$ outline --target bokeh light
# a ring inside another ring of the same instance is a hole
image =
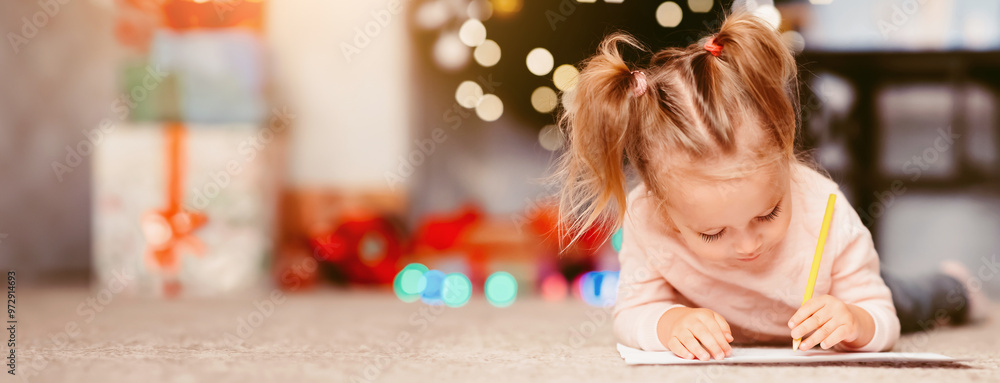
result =
[[[592,271],[583,274],[580,278],[578,287],[579,291],[579,296],[586,304],[594,306],[599,306],[598,298],[600,294],[599,293],[601,275],[597,272]]]
[[[618,277],[618,272],[614,271],[593,271],[585,273],[581,276],[579,286],[579,297],[586,303],[592,306],[601,307],[608,307],[614,305],[617,293]]]
[[[542,147],[547,150],[552,151],[558,150],[563,146],[565,139],[564,135],[557,125],[551,124],[543,127],[539,133],[539,142]]]
[[[805,40],[803,36],[797,31],[789,30],[781,34],[781,37],[784,43],[788,46],[790,50],[796,54],[800,53],[804,50],[805,46]]]
[[[620,252],[621,250],[622,243],[623,239],[623,228],[619,228],[612,237],[611,242],[613,247],[616,252]]]
[[[551,53],[546,48],[533,48],[528,54],[526,58],[526,64],[529,71],[538,76],[543,76],[551,72],[554,65],[554,59]]]
[[[766,21],[772,28],[776,30],[779,28],[781,21],[781,15],[777,8],[772,5],[766,4],[758,7],[753,11],[753,14]]]
[[[575,97],[575,91],[566,91],[561,94],[560,101],[561,106],[566,110],[569,111],[572,106],[572,102]]]
[[[466,304],[470,299],[472,292],[472,284],[468,277],[460,273],[450,273],[444,279],[442,285],[442,298],[445,304],[450,307],[460,307]]]
[[[601,282],[600,293],[600,300],[603,306],[607,307],[614,306],[616,302],[619,280],[619,271],[605,271],[603,273],[604,277]]]
[[[443,303],[442,295],[443,283],[446,274],[438,270],[431,270],[424,273],[418,284],[418,288],[421,292],[420,297],[423,302],[432,305],[438,305]]]
[[[467,10],[467,15],[471,18],[480,20],[485,21],[489,19],[492,15],[493,11],[493,7],[492,3],[488,0],[474,0],[469,3]]]
[[[451,71],[455,71],[461,69],[466,66],[471,55],[470,50],[459,38],[457,33],[453,32],[449,32],[441,34],[435,44],[433,50],[433,55],[436,63],[443,69]]]
[[[398,298],[405,302],[413,302],[419,299],[421,293],[420,286],[420,281],[428,270],[427,266],[417,263],[413,263],[404,267],[396,276],[393,283],[393,289]]]
[[[697,13],[707,13],[712,9],[714,2],[713,0],[688,0],[688,6],[691,11]]]
[[[508,16],[517,12],[520,11],[523,6],[523,0],[494,0],[492,1],[494,9],[499,16]]]
[[[541,113],[548,113],[555,109],[558,104],[558,96],[554,90],[546,86],[541,86],[543,87],[536,88],[531,95],[531,104],[535,110]]]
[[[444,25],[450,17],[450,13],[447,4],[441,1],[433,1],[422,4],[417,10],[415,17],[416,24],[420,27],[426,29],[437,29]]]
[[[470,47],[476,47],[482,44],[486,40],[487,32],[485,27],[482,22],[476,19],[467,19],[462,25],[459,30],[459,37],[462,43]]]
[[[553,81],[556,88],[562,91],[566,91],[574,89],[576,87],[578,80],[579,72],[573,65],[565,64],[556,68],[553,75]]]
[[[492,94],[486,94],[481,99],[480,103],[475,108],[477,116],[481,119],[488,122],[495,121],[501,117],[503,113],[503,104],[500,98]]]
[[[473,81],[463,81],[458,87],[455,95],[457,103],[463,107],[471,109],[476,107],[480,102],[484,95],[483,91],[479,84]]]
[[[664,27],[675,27],[680,24],[683,17],[683,12],[680,6],[676,2],[668,1],[659,5],[656,10],[655,16],[658,23]]]
[[[499,62],[501,55],[501,50],[499,45],[495,41],[487,39],[482,44],[475,48],[473,55],[477,63],[484,67],[491,67]]]
[[[497,307],[506,307],[510,305],[515,301],[517,293],[517,281],[512,275],[506,272],[500,271],[494,273],[487,278],[484,289],[486,297],[489,303]]]
[[[547,301],[560,301],[565,299],[568,289],[568,284],[565,278],[560,273],[555,273],[548,276],[543,279],[540,288],[542,298]]]

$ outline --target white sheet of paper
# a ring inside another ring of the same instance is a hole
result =
[[[783,363],[853,362],[954,362],[968,359],[958,359],[934,353],[863,352],[838,352],[826,350],[794,351],[789,348],[733,348],[732,355],[722,360],[699,361],[680,358],[670,351],[656,352],[639,350],[618,344],[617,348],[625,362],[630,365],[677,365],[719,363],[724,364]]]

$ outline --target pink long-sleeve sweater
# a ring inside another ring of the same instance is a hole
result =
[[[829,194],[837,194],[837,200],[813,296],[830,295],[866,310],[875,321],[875,334],[868,344],[858,348],[836,347],[841,350],[862,351],[882,351],[892,348],[900,335],[900,326],[889,291],[879,273],[879,261],[870,233],[834,182],[808,167],[795,165],[792,172],[791,192],[792,200],[790,224],[785,238],[772,252],[749,264],[724,265],[703,260],[689,250],[673,230],[656,214],[655,203],[643,185],[630,192],[620,255],[621,270],[617,302],[614,312],[614,331],[619,341],[628,346],[654,351],[668,350],[657,337],[657,321],[667,310],[678,306],[708,308],[720,314],[731,326],[736,343],[765,343],[792,342],[787,322],[801,305]]]

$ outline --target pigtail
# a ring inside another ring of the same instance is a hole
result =
[[[734,105],[741,105],[753,109],[760,119],[759,123],[768,128],[773,138],[786,155],[793,156],[795,131],[797,124],[796,64],[790,50],[781,40],[779,34],[764,21],[749,13],[737,13],[726,18],[718,33],[701,41],[703,49],[694,48],[697,53],[691,56],[691,71],[697,96],[696,101],[703,112],[706,125],[724,147],[732,147],[733,117],[737,113],[747,115],[742,111],[726,110]]]
[[[559,205],[559,215],[563,223],[560,230],[568,230],[572,243],[587,229],[595,225],[605,228],[612,228],[621,224],[626,206],[626,177],[625,162],[629,144],[628,131],[635,128],[632,120],[636,115],[637,99],[650,97],[650,84],[643,73],[634,73],[623,60],[619,47],[623,44],[641,50],[641,45],[633,38],[624,34],[616,33],[605,38],[600,45],[597,54],[585,62],[575,89],[563,95],[566,107],[559,119],[560,125],[568,135],[568,150],[562,155],[557,174],[562,183]],[[561,240],[565,233],[560,233]]]

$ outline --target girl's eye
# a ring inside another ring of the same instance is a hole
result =
[[[722,236],[726,229],[722,229],[724,230],[721,230],[717,233],[711,235],[702,233],[700,234],[703,239],[704,240],[708,243],[710,243],[718,239]]]
[[[775,206],[769,214],[762,216],[756,217],[757,220],[763,222],[772,222],[778,216],[781,211],[779,201],[779,204]],[[718,232],[714,234],[708,234],[700,233],[700,235],[706,243],[710,243],[721,238],[726,229],[723,229]]]
[[[758,217],[756,218],[760,221],[766,222],[770,222],[772,221],[777,217],[781,210],[780,209],[780,205],[776,205],[772,212],[767,215]]]

